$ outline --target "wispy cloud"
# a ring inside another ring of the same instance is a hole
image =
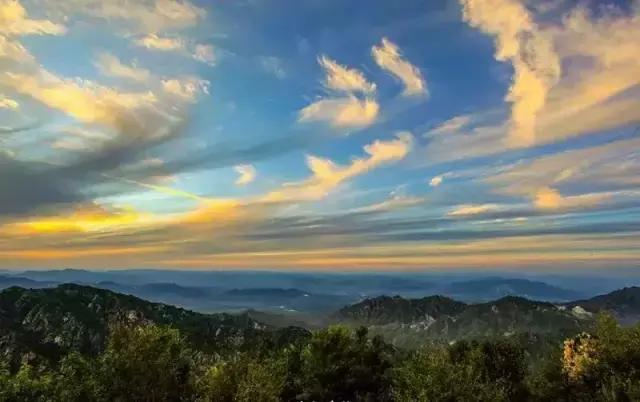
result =
[[[494,211],[498,209],[498,205],[494,204],[486,204],[478,205],[466,204],[457,206],[448,213],[449,216],[461,216],[481,214],[491,211]]]
[[[102,52],[98,56],[95,62],[96,66],[101,73],[108,76],[127,79],[140,82],[145,82],[150,78],[151,74],[149,70],[135,66],[124,65],[117,56],[106,52]]]
[[[387,71],[401,81],[405,87],[403,93],[405,96],[428,95],[427,84],[419,69],[403,58],[398,46],[386,38],[383,38],[380,45],[372,46],[372,52],[373,58],[379,67]]]
[[[359,128],[368,126],[372,124],[376,121],[380,110],[380,106],[375,100],[369,99],[359,99],[353,95],[346,97],[341,97],[321,99],[303,108],[299,113],[299,121],[304,122],[323,121],[327,121],[333,126],[337,128]]]
[[[235,182],[236,185],[243,186],[248,184],[254,181],[256,177],[257,172],[254,166],[250,165],[238,165],[234,167],[234,169],[238,175],[238,177]]]
[[[376,85],[367,81],[364,75],[361,71],[338,64],[337,62],[323,55],[317,60],[325,71],[325,77],[324,84],[327,89],[335,91],[339,91],[349,93],[360,92],[366,94],[374,93],[376,89]]]
[[[524,4],[516,0],[462,0],[464,20],[496,38],[496,60],[512,62],[514,70],[513,81],[506,99],[512,103],[511,123],[509,141],[517,146],[530,145],[535,142],[536,128],[536,118],[545,105],[549,91],[558,82],[561,73],[560,60],[554,49],[550,38],[539,29]]]
[[[360,71],[343,66],[325,56],[320,56],[317,61],[323,67],[325,75],[324,86],[331,92],[329,96],[323,97],[300,110],[298,116],[299,122],[328,122],[332,127],[345,129],[356,128],[362,128],[372,125],[377,119],[380,109],[378,102],[371,95],[375,92],[376,86],[368,81]],[[359,97],[364,94],[364,98]]]
[[[268,202],[277,202],[297,200],[314,200],[323,198],[331,191],[344,182],[375,169],[376,167],[403,159],[410,151],[413,141],[411,134],[407,133],[399,133],[395,139],[388,141],[376,141],[364,147],[366,157],[355,159],[349,164],[344,166],[337,164],[331,160],[311,155],[307,156],[307,164],[313,175],[302,182],[288,183],[281,188],[266,195],[262,200]]]
[[[4,108],[5,109],[16,109],[19,107],[19,103],[16,101],[1,94],[0,95],[0,109]]]
[[[15,35],[61,35],[66,33],[66,26],[55,23],[49,20],[41,20],[28,18],[27,12],[20,2],[15,0],[2,0],[0,3],[0,34],[12,36]]]

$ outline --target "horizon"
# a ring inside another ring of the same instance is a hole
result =
[[[407,0],[395,5],[385,1],[235,1],[176,0],[102,1],[0,0],[0,271],[80,269],[99,272],[145,270],[248,273],[543,276],[547,275],[635,278],[640,267],[640,44],[640,0],[539,0]]]

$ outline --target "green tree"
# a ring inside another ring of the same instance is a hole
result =
[[[503,386],[485,380],[482,373],[474,362],[469,361],[466,354],[462,360],[453,361],[447,348],[439,347],[429,347],[418,350],[394,371],[393,391],[394,401],[401,402],[492,402],[508,401],[507,392]]]
[[[136,327],[116,326],[111,332],[107,348],[98,361],[98,381],[99,393],[102,398],[109,401],[121,401],[158,402],[187,400],[192,397],[192,356],[183,339],[177,330],[153,325],[145,325]]]
[[[11,376],[5,367],[0,369],[0,401],[5,402],[48,402],[54,400],[54,392],[55,380],[52,374],[37,369],[25,363],[21,365],[18,371],[15,375]]]
[[[63,358],[56,376],[56,399],[60,401],[69,402],[87,402],[98,401],[100,397],[96,374],[95,362],[86,358],[79,354],[74,352]]]
[[[334,326],[314,333],[308,345],[303,349],[301,357],[303,377],[302,381],[303,387],[301,399],[323,401],[384,401],[390,399],[391,370],[393,363],[393,349],[379,337],[369,339],[366,328],[360,328],[354,333],[344,326]]]
[[[278,356],[261,360],[241,354],[211,366],[197,379],[197,400],[204,402],[275,402],[280,401],[286,379],[286,361]]]

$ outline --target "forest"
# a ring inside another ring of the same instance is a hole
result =
[[[378,336],[371,336],[364,327],[352,330],[344,326],[332,326],[280,345],[259,345],[253,348],[236,348],[227,345],[227,350],[212,352],[200,350],[184,337],[179,330],[168,325],[115,323],[110,326],[104,350],[94,355],[73,351],[54,361],[42,361],[27,352],[20,363],[3,359],[0,371],[0,401],[146,401],[150,402],[177,401],[244,402],[299,401],[399,401],[640,401],[640,326],[622,328],[611,315],[601,314],[593,333],[581,333],[558,344],[542,355],[529,353],[520,343],[505,338],[462,341],[449,344],[428,344],[416,350],[405,350],[393,347]]]

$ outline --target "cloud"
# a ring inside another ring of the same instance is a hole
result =
[[[238,165],[233,168],[238,174],[239,176],[235,182],[236,185],[243,186],[248,184],[254,181],[256,177],[256,170],[254,166],[250,165]]]
[[[283,65],[282,60],[277,57],[271,56],[261,56],[257,59],[261,68],[266,72],[273,75],[279,79],[283,79],[287,77],[287,73]]]
[[[195,101],[199,93],[209,94],[209,81],[192,78],[176,79],[172,79],[162,80],[162,88],[167,93],[175,96],[185,101],[191,102]]]
[[[446,215],[451,216],[461,216],[474,215],[481,214],[497,210],[499,205],[493,204],[484,204],[478,205],[468,204],[464,204],[458,206],[452,210]]]
[[[128,227],[138,226],[144,223],[150,218],[150,214],[143,214],[130,208],[126,209],[108,210],[103,207],[96,204],[89,204],[77,208],[70,213],[64,216],[40,217],[31,217],[25,220],[9,225],[5,229],[11,231],[15,234],[29,234],[77,232],[101,232],[109,230],[119,230]]]
[[[30,75],[19,73],[6,72],[0,75],[0,84],[9,87],[20,93],[31,97],[50,107],[61,111],[83,122],[104,124],[110,127],[118,127],[122,122],[121,117],[136,109],[147,108],[156,103],[156,97],[150,92],[134,93],[136,92],[123,93],[87,80],[74,80],[61,78],[43,69],[38,74]]]
[[[514,69],[513,81],[506,99],[512,103],[511,118],[511,126],[509,132],[509,141],[516,146],[528,146],[536,142],[536,118],[545,105],[549,91],[558,82],[561,73],[560,60],[554,49],[551,38],[539,29],[526,7],[518,0],[461,0],[463,7],[463,17],[469,24],[495,37],[496,43],[496,59],[500,61],[510,60]]]
[[[19,107],[19,103],[16,101],[1,94],[0,95],[0,109],[16,109]]]
[[[435,176],[429,181],[429,185],[432,187],[436,187],[440,185],[443,181],[443,176]]]
[[[181,38],[169,37],[162,37],[156,34],[150,34],[143,37],[136,39],[134,43],[139,46],[154,50],[165,51],[183,51],[186,49],[186,45],[185,41]]]
[[[399,47],[386,38],[383,38],[380,45],[372,47],[372,54],[375,61],[379,67],[387,71],[400,80],[403,84],[405,88],[403,92],[404,96],[428,95],[428,92],[426,83],[419,69],[404,59],[402,57]]]
[[[213,46],[204,44],[196,44],[193,49],[192,57],[196,60],[210,65],[214,65],[216,60],[214,51]]]
[[[361,100],[354,96],[331,98],[318,100],[302,109],[299,113],[299,122],[327,121],[333,126],[337,128],[359,128],[366,127],[374,123],[378,117],[380,106],[374,99],[367,99]]]
[[[119,23],[128,31],[132,31],[152,33],[182,29],[194,26],[206,16],[206,11],[187,0],[138,0],[134,2],[126,0],[111,0],[107,1],[97,0],[70,0],[63,2],[56,0],[44,1],[50,10],[65,15],[80,13],[99,19],[107,20],[115,25]]]
[[[353,210],[353,212],[388,212],[413,207],[424,203],[426,199],[419,197],[414,197],[397,194],[393,194],[391,197],[383,201]]]
[[[205,44],[193,44],[183,38],[162,36],[153,33],[133,40],[136,45],[152,50],[164,52],[174,52],[212,66],[215,65],[216,58],[213,46]]]
[[[533,202],[536,207],[542,209],[581,209],[594,207],[612,198],[612,195],[607,193],[597,194],[599,193],[577,195],[565,197],[560,194],[557,190],[549,187],[544,187],[536,191]]]
[[[361,72],[355,69],[350,69],[337,63],[325,56],[320,56],[318,61],[325,71],[324,85],[326,89],[335,93],[327,97],[323,97],[299,111],[298,122],[313,122],[322,121],[327,122],[335,128],[362,128],[372,125],[377,119],[380,109],[378,102],[371,96],[376,90],[375,84],[369,83]],[[365,94],[364,100],[358,96]]]
[[[133,66],[129,66],[124,64],[115,56],[107,52],[103,52],[98,55],[95,65],[102,74],[107,76],[127,79],[132,81],[145,82],[150,78],[151,74],[149,70]]]
[[[337,164],[331,160],[311,155],[307,156],[307,165],[312,173],[311,177],[301,182],[285,184],[281,189],[273,191],[262,198],[263,202],[277,202],[301,200],[315,200],[323,198],[331,191],[341,184],[380,166],[403,159],[410,151],[413,141],[411,134],[404,132],[398,134],[394,140],[386,141],[378,140],[363,147],[367,157],[355,159],[349,164],[344,166]]]
[[[28,35],[61,35],[65,33],[66,29],[63,25],[57,24],[48,20],[36,20],[27,18],[27,12],[18,0],[0,0],[0,34],[13,36]]]
[[[425,135],[425,137],[436,135],[442,135],[453,134],[457,133],[471,122],[471,116],[465,115],[457,116],[445,121],[439,125],[432,129],[428,131]]]
[[[374,93],[376,89],[376,85],[367,81],[362,72],[356,69],[352,69],[339,64],[326,56],[322,55],[318,61],[325,71],[325,76],[324,85],[328,90],[343,92],[350,94],[357,92],[368,94]]]

